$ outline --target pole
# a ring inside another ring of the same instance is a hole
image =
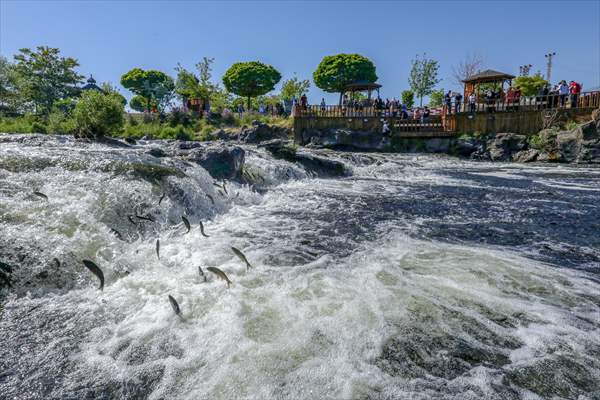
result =
[[[550,84],[551,80],[552,60],[552,59],[556,54],[556,52],[552,52],[545,55],[545,56],[547,59],[547,66],[546,79]]]

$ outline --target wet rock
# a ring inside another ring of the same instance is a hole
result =
[[[239,139],[244,142],[249,143],[258,143],[264,141],[275,139],[288,139],[290,136],[290,129],[278,126],[266,124],[259,121],[253,121],[252,126],[250,127],[242,127],[239,134]]]
[[[156,147],[154,147],[147,151],[147,154],[151,155],[158,158],[165,157],[167,156],[167,154],[163,149]]]
[[[176,147],[180,150],[188,150],[197,148],[202,146],[203,145],[199,142],[189,141],[180,141],[176,142]]]
[[[457,155],[463,157],[471,157],[472,154],[479,150],[482,150],[482,144],[477,139],[473,138],[461,139],[460,138],[455,141],[453,151]]]
[[[222,142],[217,142],[206,144],[200,147],[194,148],[188,152],[185,158],[200,165],[208,171],[214,179],[234,179],[240,176],[242,171],[245,159],[245,152],[241,147],[228,145]]]
[[[430,139],[424,140],[425,150],[432,153],[448,153],[450,148],[451,139],[447,138],[434,138]]]
[[[506,161],[511,160],[512,154],[527,148],[527,136],[514,133],[497,133],[488,143],[488,149],[490,157],[492,161]]]
[[[377,132],[352,130],[348,129],[328,129],[324,130],[307,130],[303,132],[303,142],[309,142],[314,146],[320,146],[330,148],[347,148],[360,150],[377,151],[382,151],[389,150],[391,145],[390,137]]]
[[[522,150],[518,152],[513,155],[513,161],[522,163],[533,162],[538,158],[539,154],[538,150],[533,149],[529,149],[527,150]]]

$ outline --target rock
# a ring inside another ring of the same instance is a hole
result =
[[[321,177],[336,177],[349,175],[349,172],[343,163],[339,161],[330,159],[326,157],[302,151],[296,151],[294,154],[294,160],[303,166],[308,170]]]
[[[240,147],[227,145],[223,142],[216,142],[193,148],[184,156],[187,160],[199,164],[209,172],[214,179],[234,179],[242,175],[241,174],[245,159],[245,151]]]
[[[188,150],[200,147],[203,145],[199,142],[189,141],[177,141],[176,144],[177,148],[181,150]]]
[[[303,142],[309,142],[315,146],[321,146],[331,148],[343,148],[360,150],[377,151],[385,151],[390,149],[391,144],[390,137],[377,132],[367,131],[359,131],[347,129],[327,129],[325,130],[305,130],[303,133]]]
[[[527,150],[522,150],[518,152],[513,155],[513,161],[523,163],[532,162],[537,160],[539,154],[537,150],[533,149],[529,149]]]
[[[459,156],[464,157],[471,157],[471,155],[482,148],[481,143],[477,139],[473,138],[466,139],[458,139],[454,142],[453,153]]]
[[[523,150],[527,147],[527,136],[514,133],[497,133],[488,143],[488,148],[490,157],[492,161],[507,161],[511,159],[513,153]]]
[[[126,139],[125,137],[125,142],[130,143],[128,144],[133,144],[133,145],[137,144],[137,143],[136,139],[131,137],[127,137]]]
[[[252,127],[242,127],[239,134],[239,139],[244,142],[249,143],[258,143],[264,141],[275,139],[288,139],[290,135],[290,131],[288,128],[261,123],[260,121],[253,121]]]
[[[425,147],[426,152],[438,153],[448,153],[450,148],[451,140],[450,138],[433,138],[431,139],[427,139],[424,141]]]
[[[580,142],[580,138],[578,132],[574,131],[563,131],[557,133],[556,138],[556,145],[558,152],[563,156],[560,158],[567,162],[571,162],[575,161],[578,156],[579,152]]]
[[[158,158],[167,156],[166,152],[162,149],[157,147],[154,147],[147,151],[147,154],[151,155]]]

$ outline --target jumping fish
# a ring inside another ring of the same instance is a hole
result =
[[[209,194],[206,194],[206,195],[211,201],[214,206],[215,203],[214,198]]]
[[[156,250],[157,258],[160,259],[159,250],[160,252],[160,243],[159,239],[157,239],[156,244]]]
[[[226,183],[227,182],[223,181],[222,186],[222,188],[227,195],[228,193],[226,187]]]
[[[104,283],[104,275],[102,271],[93,261],[87,260],[82,260],[83,264],[100,280],[100,284],[99,289],[103,291]]]
[[[188,220],[185,216],[181,216],[183,222],[187,229],[187,232],[185,233],[189,233],[191,229],[191,228],[190,224]]]
[[[135,224],[133,225],[137,224],[133,218],[133,215],[127,215],[128,220],[133,224]]]
[[[226,197],[225,193],[221,190],[216,191],[223,197]]]
[[[206,281],[207,283],[207,278],[202,269],[201,266],[198,266],[199,275],[203,277],[205,283]]]
[[[147,220],[152,222],[156,222],[155,221],[152,217],[148,216],[145,216],[135,215],[135,217],[141,220]]]
[[[44,200],[48,200],[48,196],[43,193],[38,191],[34,191],[33,194],[44,199]]]
[[[123,240],[122,234],[117,230],[113,228],[110,228],[111,233],[113,233],[119,240]]]
[[[234,247],[231,247],[232,250],[235,255],[246,264],[247,268],[248,269],[252,268],[251,264],[248,261],[244,254],[238,249]]]
[[[53,260],[56,266],[56,268],[60,268],[61,267],[61,263],[60,262],[57,258],[53,258]]]
[[[161,203],[165,197],[166,195],[166,194],[164,191],[163,193],[159,200],[158,205],[161,205]]]
[[[224,272],[219,269],[215,267],[208,267],[207,270],[213,273],[219,277],[220,278],[227,282],[227,287],[229,288],[231,283],[232,283]]]
[[[168,298],[171,305],[175,314],[179,316],[181,318],[183,318],[181,314],[181,311],[179,306],[176,300],[170,295],[168,295]]]
[[[201,234],[205,237],[209,237],[209,235],[205,234],[204,229],[204,227],[202,221],[199,221],[200,228]]]

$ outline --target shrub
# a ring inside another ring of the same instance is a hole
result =
[[[76,127],[75,122],[72,117],[57,109],[48,116],[47,123],[47,128],[46,132],[54,134],[72,134],[76,132]]]
[[[73,112],[73,118],[75,122],[77,132],[82,136],[91,137],[98,137],[115,134],[119,132],[123,126],[123,116],[124,108],[121,100],[112,94],[105,95],[96,91],[86,91],[82,95]]]

